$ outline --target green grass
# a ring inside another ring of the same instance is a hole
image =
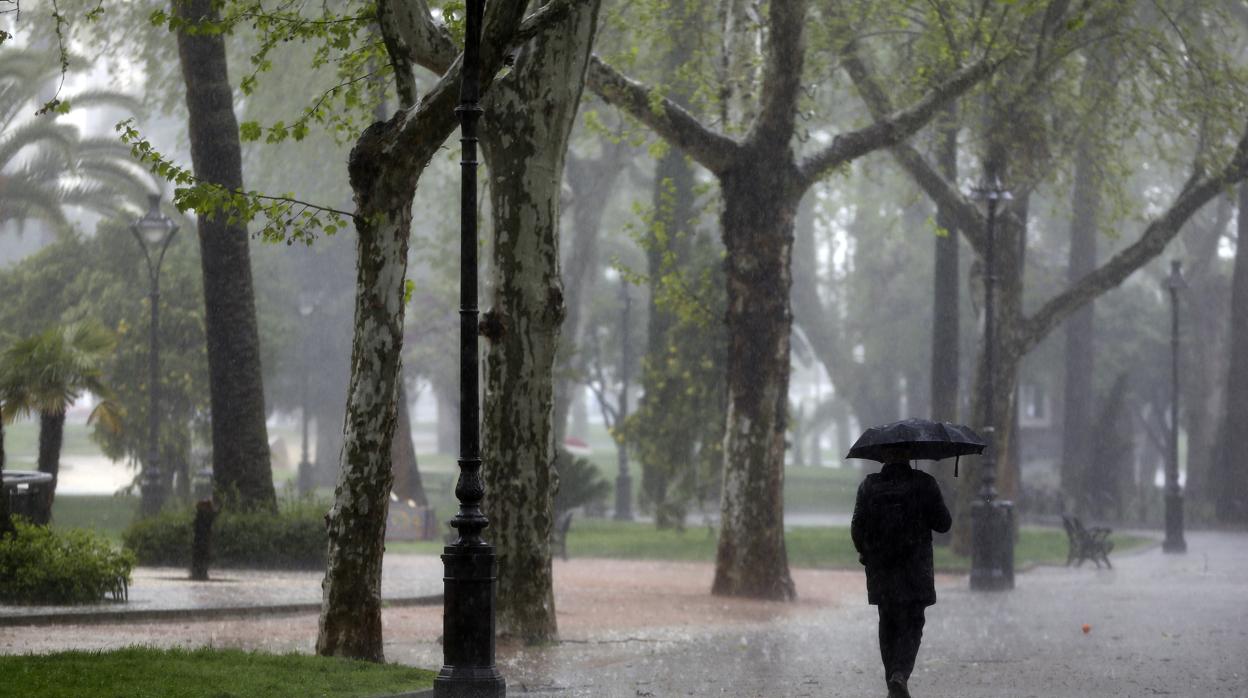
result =
[[[33,418],[5,426],[5,444],[6,456],[17,462],[35,463],[37,459],[38,446],[39,422]],[[100,455],[100,449],[89,437],[94,428],[83,424],[67,423],[64,428],[64,439],[62,447],[62,455]]]
[[[785,511],[792,513],[852,512],[858,486],[863,478],[862,472],[855,468],[799,467],[786,467],[785,472],[784,493]]]
[[[135,647],[107,652],[66,652],[54,654],[0,657],[0,676],[4,677],[0,694],[28,698],[80,698],[87,695],[97,698],[362,698],[430,688],[435,674],[430,671],[409,667],[294,654],[281,655],[217,649],[169,650]]]
[[[650,524],[579,518],[574,521],[568,537],[568,553],[571,558],[602,558],[711,562],[715,559],[716,537],[705,527],[692,527],[684,531],[658,530]],[[790,565],[800,568],[859,569],[860,565],[851,541],[848,527],[793,527],[786,532],[786,546]],[[1067,552],[1067,537],[1062,530],[1024,526],[1015,549],[1016,568],[1037,564],[1064,564]],[[969,570],[969,558],[956,557],[947,547],[936,547],[935,562],[938,571],[965,572]],[[388,543],[387,550],[395,552],[434,554],[442,551],[440,542]],[[1120,535],[1113,537],[1116,554],[1150,544],[1153,539]]]

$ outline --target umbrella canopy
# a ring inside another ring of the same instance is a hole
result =
[[[965,455],[982,453],[987,443],[970,428],[963,425],[912,418],[885,425],[868,428],[852,446],[846,457],[887,462],[893,460],[937,460]]]

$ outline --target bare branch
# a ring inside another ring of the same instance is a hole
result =
[[[1029,351],[1068,316],[1109,289],[1114,288],[1141,267],[1161,254],[1169,242],[1175,238],[1187,220],[1206,203],[1229,187],[1248,177],[1248,129],[1246,129],[1230,163],[1215,174],[1185,186],[1168,209],[1150,222],[1139,239],[1062,293],[1046,302],[1034,315],[1026,320],[1021,331],[1015,340],[1020,354]]]
[[[951,214],[958,228],[975,250],[982,250],[985,237],[984,230],[986,222],[976,206],[956,188],[956,184],[948,182],[910,143],[900,142],[889,150],[897,161],[936,204]],[[843,63],[866,105],[878,124],[887,122],[891,118],[895,118],[890,101],[856,50],[850,48],[843,55]],[[815,177],[822,173],[820,167],[829,167],[823,163],[833,158],[831,151],[838,146],[835,140],[829,148],[813,156],[804,163],[802,169],[808,176]],[[956,72],[954,77],[937,87],[909,110],[913,110],[926,103],[932,111],[958,95],[951,95],[939,104],[931,104],[934,94],[957,77]],[[975,80],[986,77],[994,66]],[[967,84],[959,94],[972,86]],[[983,61],[975,65],[985,66]]]
[[[672,101],[655,93],[651,88],[624,75],[608,65],[595,55],[591,58],[587,78],[587,86],[605,101],[631,115],[706,168],[716,173],[726,171],[741,148],[740,144],[731,138],[718,133],[704,125],[694,116]]]
[[[838,135],[828,147],[807,159],[801,166],[803,176],[811,183],[834,168],[881,147],[890,147],[901,143],[929,122],[936,112],[945,105],[965,93],[993,72],[1000,63],[986,58],[957,70],[947,79],[934,87],[910,107],[893,112],[885,94],[870,77],[865,64],[852,44],[844,52],[843,65],[854,81],[876,120],[873,124],[849,133]]]

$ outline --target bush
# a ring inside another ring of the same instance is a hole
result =
[[[324,518],[328,504],[311,500],[284,501],[278,513],[222,511],[213,525],[211,546],[213,566],[273,569],[318,569],[325,567],[327,540]],[[166,511],[156,516],[138,521],[126,529],[122,536],[124,547],[134,553],[141,565],[188,567],[190,563],[194,509],[189,508]]]
[[[559,478],[557,490],[554,497],[554,510],[559,513],[583,506],[591,507],[603,505],[611,491],[611,485],[603,478],[594,464],[587,459],[574,457],[570,452],[561,449],[556,452],[555,467]]]
[[[105,539],[85,530],[72,529],[56,531],[29,523],[20,517],[14,517],[16,533],[0,537],[0,603],[54,605],[92,603],[111,597],[123,601],[135,561],[132,553],[114,550]]]

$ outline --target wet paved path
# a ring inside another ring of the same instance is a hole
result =
[[[1019,576],[1014,592],[989,594],[970,593],[963,577],[939,589],[940,603],[929,610],[925,638],[910,688],[916,698],[1151,696],[1248,696],[1248,534],[1193,533],[1188,535],[1189,553],[1168,556],[1156,548],[1117,559],[1115,570],[1041,568]],[[576,647],[563,646],[530,653],[510,667],[513,693],[520,694],[530,685],[535,696],[885,696],[876,640],[876,610],[857,604],[822,610],[791,620],[783,627],[764,627],[703,637]]]
[[[210,571],[210,582],[189,581],[187,569],[140,567],[133,572],[128,603],[107,603],[73,606],[0,606],[0,627],[36,622],[40,624],[58,624],[132,619],[217,617],[267,607],[271,610],[281,607],[291,610],[320,606],[323,571],[259,571],[223,569]],[[442,593],[442,566],[437,557],[420,555],[390,555],[383,569],[382,593],[385,600],[410,602],[427,600]]]
[[[965,589],[965,578],[951,578],[939,585],[940,603],[929,610],[925,638],[911,686],[915,698],[1045,698],[1119,696],[1248,696],[1248,534],[1188,533],[1189,553],[1165,556],[1158,548],[1115,558],[1115,570],[1040,568],[1018,576],[1016,591],[975,595]],[[509,683],[509,695],[621,697],[716,696],[773,697],[885,696],[875,638],[876,611],[865,604],[861,573],[796,570],[800,602],[775,604],[714,599],[705,593],[710,577],[709,565],[575,560],[556,564],[556,589],[563,643],[541,648],[499,647],[499,665]],[[49,627],[0,627],[0,652],[49,651],[70,647],[105,648],[137,643],[184,646],[211,645],[310,652],[317,620],[314,613],[223,620]],[[440,664],[440,608],[394,608],[385,610],[386,655],[392,660],[435,668]],[[387,579],[438,579],[437,557],[397,556],[387,560]],[[311,574],[309,592],[318,598],[319,575]]]

